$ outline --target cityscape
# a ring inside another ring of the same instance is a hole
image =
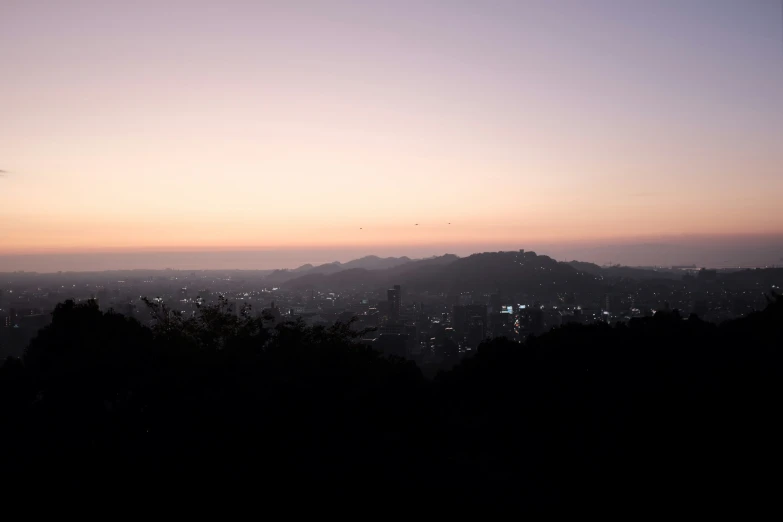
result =
[[[10,505],[65,496],[91,504],[112,499],[107,516],[154,498],[184,514],[218,501],[227,510],[248,504],[250,513],[378,518],[380,512],[477,511],[482,519],[517,518],[760,518],[780,511],[783,448],[783,0],[0,0],[0,496]]]
[[[643,268],[598,265],[584,262],[557,262],[548,257],[523,251],[482,253],[464,258],[448,255],[422,260],[370,256],[343,264],[308,265],[290,270],[229,271],[147,270],[42,274],[22,272],[2,274],[0,293],[1,356],[21,356],[30,339],[50,322],[52,309],[60,302],[94,300],[103,312],[111,310],[151,326],[155,321],[143,299],[151,299],[166,306],[171,312],[193,318],[201,306],[214,305],[223,297],[230,313],[268,317],[270,324],[298,320],[309,326],[330,326],[341,321],[363,335],[357,340],[382,352],[416,361],[422,368],[447,368],[476,351],[482,341],[500,336],[516,342],[568,324],[625,323],[634,318],[653,316],[658,310],[676,310],[685,318],[693,314],[706,321],[717,323],[765,308],[769,293],[779,291],[783,281],[783,268],[767,267],[752,269],[709,269],[686,266]],[[428,273],[435,266],[441,272],[448,266],[456,279],[444,282],[441,275]]]

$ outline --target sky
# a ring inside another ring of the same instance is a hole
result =
[[[359,253],[471,252],[506,246],[624,244],[685,237],[766,237],[779,246],[783,228],[783,4],[776,0],[349,1],[174,1],[0,0],[0,269],[19,268],[29,256],[47,256],[55,270],[66,257],[126,253],[136,256],[164,252],[303,252],[298,261],[345,260]]]

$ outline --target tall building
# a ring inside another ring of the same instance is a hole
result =
[[[394,322],[398,321],[400,317],[401,303],[401,289],[400,285],[396,285],[391,289],[387,289],[387,299],[389,310],[389,314],[390,320]]]
[[[388,323],[378,328],[378,335],[390,334],[399,335],[409,333],[404,325],[397,323]]]
[[[465,307],[467,324],[466,333],[466,339],[468,346],[474,349],[486,338],[488,331],[488,313],[486,305],[469,305]]]
[[[479,318],[482,324],[486,327],[488,324],[488,311],[486,305],[466,305],[465,308],[466,319],[470,322],[475,318]]]
[[[541,335],[545,330],[545,320],[543,311],[539,307],[535,307],[529,312],[530,322],[530,327],[531,333],[537,335]]]
[[[9,327],[13,327],[18,325],[19,319],[19,315],[16,309],[11,308],[8,315],[5,320],[5,326]]]
[[[492,313],[499,313],[501,309],[501,296],[499,292],[490,295],[490,304]]]
[[[268,324],[274,325],[282,320],[282,314],[279,308],[275,303],[275,301],[272,301],[270,307],[262,309],[260,315],[263,320]]]
[[[463,337],[466,333],[467,329],[467,317],[466,310],[464,305],[454,305],[452,308],[452,317],[451,324],[453,328],[459,337]]]
[[[481,316],[476,315],[469,318],[468,323],[466,340],[469,347],[475,349],[487,338],[487,326],[484,320]]]

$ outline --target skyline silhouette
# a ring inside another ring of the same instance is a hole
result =
[[[251,501],[258,505],[298,506],[314,498],[397,505],[479,506],[531,513],[726,513],[728,505],[771,512],[779,508],[783,380],[783,0],[1,0],[0,5],[0,405],[1,491],[9,500],[76,489],[87,499],[121,494]]]

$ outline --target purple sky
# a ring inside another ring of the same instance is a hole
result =
[[[683,235],[765,235],[772,246],[783,232],[783,8],[780,0],[343,1],[0,1],[0,171],[0,271],[33,254],[51,260],[50,270],[86,252],[219,251],[330,252],[328,259],[344,259],[356,253],[471,252],[491,246],[574,248],[584,244],[644,243]]]

